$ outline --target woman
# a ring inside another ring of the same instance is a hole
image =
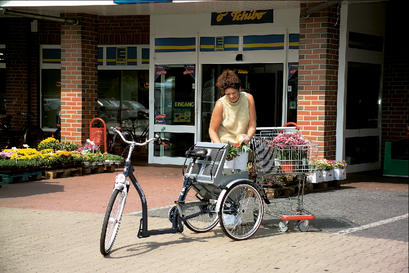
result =
[[[225,70],[219,77],[216,84],[220,89],[222,97],[217,101],[214,109],[212,115],[209,128],[209,135],[213,143],[241,143],[248,144],[256,131],[256,112],[254,99],[252,95],[241,91],[241,82],[237,75],[232,70]],[[245,165],[247,165],[247,161],[248,153],[239,155],[241,161],[245,160]],[[246,166],[238,166],[234,165],[234,169],[246,169]]]

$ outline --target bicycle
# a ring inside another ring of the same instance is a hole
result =
[[[8,148],[17,147],[20,145],[20,138],[23,137],[23,143],[28,145],[29,147],[36,148],[41,141],[44,140],[44,133],[42,129],[38,126],[31,123],[31,117],[35,115],[33,112],[28,113],[18,113],[20,114],[27,118],[27,119],[23,125],[17,132],[12,129],[11,122],[12,116],[10,115],[3,117],[0,126],[1,141],[2,147]]]
[[[147,139],[149,131],[149,125],[148,123],[141,134],[137,134],[137,129],[136,120],[145,119],[147,120],[149,118],[148,114],[140,111],[137,117],[131,117],[127,118],[131,121],[131,126],[129,127],[122,127],[121,130],[124,134],[126,140],[131,141],[142,143]],[[128,144],[122,141],[121,138],[117,139],[119,135],[115,134],[112,141],[112,148],[113,153],[116,153],[116,150],[119,154],[123,154],[128,146]],[[141,146],[136,146],[135,148],[135,152],[140,152],[142,148]],[[119,143],[119,145],[115,145],[115,143]]]
[[[153,141],[159,144],[169,141],[158,136],[141,143],[126,140],[121,132],[116,127],[114,130],[130,147],[123,172],[116,176],[114,187],[105,215],[102,227],[100,241],[100,252],[104,256],[110,253],[118,232],[131,182],[136,189],[141,200],[142,208],[138,238],[144,238],[153,235],[172,233],[181,233],[184,229],[184,225],[191,230],[198,233],[210,231],[219,223],[225,234],[235,240],[245,240],[255,234],[261,224],[264,213],[264,202],[269,203],[262,189],[248,178],[248,172],[223,168],[228,145],[217,143],[198,143],[190,148],[186,153],[186,159],[183,167],[184,177],[183,186],[177,200],[168,213],[169,220],[172,224],[171,228],[156,230],[148,230],[148,212],[146,198],[142,188],[133,174],[134,168],[131,164],[131,155],[135,146],[143,146]],[[191,161],[186,165],[187,160]]]

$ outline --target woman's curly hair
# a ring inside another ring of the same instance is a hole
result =
[[[234,71],[230,70],[224,70],[222,74],[219,76],[217,81],[216,86],[220,88],[221,97],[222,96],[223,96],[226,89],[229,88],[239,89],[241,85],[241,82],[239,78],[235,73]]]

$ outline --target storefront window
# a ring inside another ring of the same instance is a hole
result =
[[[155,68],[155,89],[154,93],[155,97],[155,115],[159,115],[161,118],[155,118],[155,124],[180,125],[195,125],[195,65],[157,65]]]
[[[289,73],[288,82],[287,95],[288,100],[287,117],[287,122],[292,122],[297,123],[297,110],[298,98],[297,100],[298,94],[298,63],[289,63]]]
[[[107,128],[122,126],[130,127],[132,125],[132,121],[135,121],[136,131],[141,133],[148,124],[147,114],[148,116],[149,78],[149,73],[145,70],[137,71],[101,70],[98,73],[98,115],[106,122]]]
[[[155,143],[154,156],[159,157],[185,157],[185,153],[194,143],[194,134],[190,133],[170,133],[154,132],[159,135],[163,138],[169,138],[171,145],[163,146],[164,145],[159,145]]]
[[[42,128],[56,128],[58,120],[60,115],[61,109],[61,71],[58,69],[41,69],[42,76],[41,74],[42,106]]]
[[[257,119],[257,127],[276,127],[281,126],[282,112],[283,64],[207,64],[202,67],[203,74],[202,97],[202,141],[210,141],[208,130],[213,109],[216,102],[220,97],[220,91],[215,85],[220,74],[227,69],[233,70],[237,74],[241,81],[242,87],[242,91],[252,94],[255,100]]]
[[[378,121],[381,75],[381,65],[350,62],[348,64],[348,73],[346,113],[346,129],[378,128]]]
[[[379,136],[371,136],[369,137],[363,137],[345,138],[345,150],[346,160],[349,165],[360,164],[364,163],[379,162]]]

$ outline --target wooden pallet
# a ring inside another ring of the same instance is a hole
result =
[[[337,188],[339,188],[341,184],[341,181],[339,180],[331,180],[333,181],[328,181],[316,183],[305,183],[311,185],[312,185],[312,191],[320,191],[332,189]]]
[[[84,166],[82,167],[82,171],[83,175],[93,174],[107,172],[115,172],[116,165],[114,164],[111,164],[107,165],[102,165],[88,166]]]
[[[43,176],[47,179],[63,178],[73,176],[78,176],[83,174],[82,171],[82,167],[74,167],[72,168],[66,168],[58,169],[43,171],[44,175]]]
[[[0,174],[0,184],[7,184],[19,182],[27,182],[31,180],[40,180],[42,176],[42,172],[40,171],[36,171],[32,172],[20,173]]]

